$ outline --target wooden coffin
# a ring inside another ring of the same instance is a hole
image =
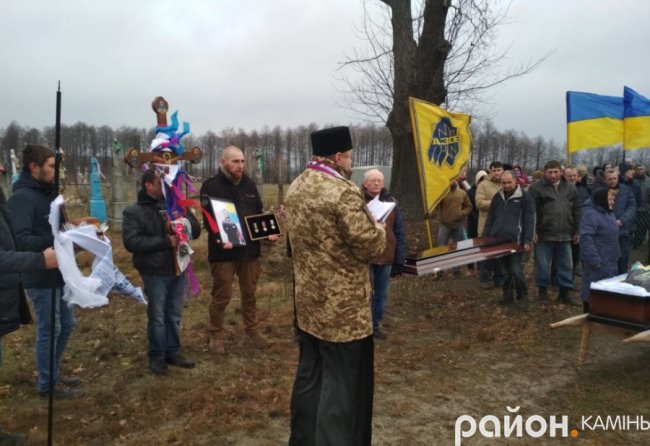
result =
[[[404,273],[420,276],[489,259],[501,257],[523,250],[523,246],[510,242],[498,242],[494,239],[486,238],[474,238],[448,245],[429,249],[421,252],[416,256],[407,257],[404,269]]]
[[[591,289],[589,296],[589,308],[590,316],[594,316],[603,321],[620,321],[636,325],[639,328],[650,328],[650,297],[642,297],[607,291]]]

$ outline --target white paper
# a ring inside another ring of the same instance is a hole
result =
[[[374,199],[367,203],[368,208],[371,213],[375,219],[379,222],[383,222],[394,208],[396,204],[395,202],[380,201],[378,195]]]

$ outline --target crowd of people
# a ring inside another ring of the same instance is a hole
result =
[[[466,225],[464,229],[468,237],[489,237],[522,245],[520,252],[497,259],[484,261],[479,264],[479,286],[485,289],[501,287],[503,291],[500,303],[507,304],[516,301],[527,304],[529,300],[527,283],[523,274],[523,263],[532,249],[534,261],[534,278],[539,304],[549,304],[549,287],[558,286],[558,301],[565,304],[581,305],[571,297],[575,276],[582,276],[581,294],[583,309],[587,312],[590,282],[628,272],[631,250],[638,247],[645,241],[650,225],[650,180],[643,165],[628,158],[619,165],[608,163],[593,169],[594,178],[589,178],[586,166],[564,166],[556,160],[547,161],[542,170],[533,172],[530,179],[521,166],[493,161],[487,170],[479,170],[475,175],[475,184],[458,190],[453,182],[448,196],[454,196],[453,200],[445,198],[438,206],[439,225],[445,229],[439,231],[439,244],[447,243],[446,231],[447,221],[443,216],[456,213],[456,219]],[[465,202],[466,198],[473,205],[466,220],[460,214],[467,212]]]
[[[294,325],[300,354],[291,398],[290,445],[371,445],[374,384],[374,342],[388,339],[382,324],[388,299],[390,278],[401,274],[406,254],[405,224],[398,205],[386,189],[381,171],[367,170],[361,188],[349,180],[352,166],[352,139],[348,127],[332,127],[311,134],[313,158],[289,188],[285,199],[286,227],[295,277]],[[588,311],[589,283],[627,271],[630,249],[645,242],[650,214],[650,181],[642,165],[598,166],[590,183],[584,166],[563,166],[553,159],[529,177],[522,166],[492,161],[487,171],[478,170],[471,186],[462,178],[453,182],[437,209],[438,245],[483,236],[522,245],[517,253],[479,263],[479,287],[503,289],[500,304],[527,303],[530,298],[523,264],[533,253],[538,302],[548,304],[550,286],[557,286],[559,301],[570,305],[575,275],[582,275],[583,308]],[[83,395],[82,379],[60,372],[61,360],[76,323],[74,309],[62,299],[64,283],[54,254],[52,230],[47,217],[54,194],[54,151],[43,145],[27,145],[23,151],[23,169],[7,203],[0,193],[0,265],[2,269],[0,284],[0,338],[32,319],[25,297],[29,298],[38,323],[35,350],[38,396],[70,399]],[[148,301],[147,331],[149,368],[154,375],[167,375],[169,366],[192,369],[196,363],[182,354],[180,329],[187,278],[174,264],[179,237],[170,231],[160,172],[152,167],[143,173],[136,202],[124,209],[122,239],[140,275]],[[208,313],[209,351],[217,355],[226,353],[224,318],[237,276],[241,298],[244,348],[265,349],[271,342],[261,334],[256,302],[257,283],[260,276],[260,243],[244,231],[232,240],[223,238],[210,223],[209,197],[233,202],[239,221],[263,213],[263,204],[255,182],[245,172],[245,156],[238,147],[224,148],[217,173],[203,182],[200,194],[208,216],[204,216],[212,283]],[[387,217],[378,222],[366,205],[374,200],[396,204]],[[199,236],[202,226],[189,208],[186,215],[192,239]],[[0,444],[23,444],[26,436],[0,431]],[[54,347],[53,376],[49,372],[51,335]]]

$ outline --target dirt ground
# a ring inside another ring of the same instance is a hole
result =
[[[533,301],[527,306],[498,306],[500,290],[479,290],[477,278],[464,270],[461,276],[400,277],[393,280],[384,329],[389,339],[375,342],[375,369],[376,378],[373,429],[373,445],[453,445],[455,420],[462,415],[474,416],[477,421],[489,414],[503,420],[507,406],[517,407],[524,420],[531,416],[569,415],[570,427],[580,430],[577,438],[483,438],[480,434],[463,440],[462,445],[552,445],[561,444],[602,445],[650,445],[650,433],[635,430],[583,431],[580,427],[581,416],[629,415],[650,417],[647,371],[650,367],[650,347],[643,345],[624,346],[618,338],[594,334],[585,366],[576,366],[581,331],[577,328],[550,329],[549,324],[580,313],[582,308],[553,304],[543,308]],[[146,309],[132,300],[116,297],[104,308],[77,311],[78,325],[69,346],[63,368],[84,378],[85,395],[77,400],[55,402],[54,443],[58,445],[170,445],[262,446],[287,444],[289,430],[289,406],[291,387],[297,362],[297,346],[293,340],[290,268],[282,244],[264,246],[263,269],[258,298],[264,333],[274,343],[269,351],[246,351],[242,346],[238,298],[229,305],[227,354],[217,357],[207,351],[207,311],[210,282],[207,271],[204,239],[195,243],[195,269],[203,291],[186,302],[182,333],[184,354],[198,361],[195,370],[172,369],[167,377],[154,377],[148,371],[146,353]],[[33,359],[34,325],[4,337],[4,367],[0,371],[0,423],[5,429],[29,433],[29,445],[44,445],[47,437],[47,402],[36,396]],[[134,282],[141,283],[130,267],[130,257],[120,246],[119,234],[112,234],[116,261]]]

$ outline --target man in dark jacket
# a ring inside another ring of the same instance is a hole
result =
[[[28,309],[26,300],[20,280],[19,273],[41,272],[46,269],[53,269],[57,267],[56,255],[51,247],[46,249],[41,253],[16,251],[16,244],[4,194],[0,188],[0,271],[3,271],[0,275],[0,367],[2,363],[2,347],[1,342],[3,336],[18,329],[20,323],[31,323],[31,316]],[[4,432],[0,426],[0,445],[21,445],[26,441],[26,435]]]
[[[501,177],[501,190],[493,197],[486,222],[484,234],[489,237],[493,237],[500,241],[514,242],[523,246],[526,253],[531,249],[534,230],[534,204],[527,193],[520,186],[511,171],[505,171]],[[501,304],[507,304],[513,302],[513,295],[516,290],[517,301],[526,304],[528,291],[523,268],[523,258],[524,252],[520,251],[498,259],[507,275],[503,288]]]
[[[73,308],[62,299],[64,281],[57,268],[51,271],[27,273],[23,274],[21,280],[32,302],[37,320],[36,355],[36,364],[38,371],[38,392],[41,397],[47,397],[49,392],[50,333],[55,333],[55,354],[53,380],[54,384],[54,397],[66,399],[79,396],[84,393],[79,387],[81,380],[74,376],[59,376],[59,369],[64,351],[76,324]],[[49,147],[40,145],[27,145],[22,152],[23,169],[13,187],[13,194],[7,203],[11,213],[18,250],[39,253],[52,246],[54,240],[51,227],[48,220],[51,202],[54,198],[54,188],[55,158],[54,153]],[[52,287],[56,287],[55,330],[51,326]]]
[[[260,334],[256,302],[256,293],[257,283],[261,270],[259,259],[260,253],[260,242],[250,240],[250,235],[244,230],[245,245],[222,241],[219,234],[210,233],[208,239],[208,255],[213,279],[212,298],[209,309],[210,329],[210,351],[221,354],[225,352],[224,331],[224,321],[226,308],[232,297],[232,287],[235,275],[238,275],[241,301],[241,311],[244,324],[244,341],[249,347],[268,348],[268,341]],[[241,150],[233,145],[224,149],[217,174],[204,181],[200,191],[203,209],[213,212],[210,202],[210,197],[229,201],[234,203],[240,222],[245,222],[245,217],[262,213],[263,204],[255,183],[244,171],[245,158]],[[269,241],[277,241],[277,236],[269,236]]]
[[[536,216],[535,276],[540,303],[544,304],[548,303],[547,289],[550,284],[551,276],[551,261],[557,262],[557,278],[560,289],[558,298],[561,302],[573,305],[580,305],[571,299],[569,293],[573,288],[573,273],[571,243],[579,243],[579,229],[581,206],[576,188],[562,177],[560,162],[551,159],[544,167],[544,177],[530,186],[529,192],[535,203]]]
[[[589,199],[589,192],[584,181],[583,182],[584,177],[580,175],[578,168],[571,166],[567,166],[564,170],[564,179],[570,184],[575,185],[578,195],[578,199],[581,206],[585,205],[585,201]],[[580,257],[580,243],[572,243],[572,259],[574,271],[574,274],[579,275],[581,274]],[[552,281],[556,283],[556,278],[557,272],[555,268],[552,268]]]
[[[180,325],[184,302],[184,293],[186,285],[186,275],[184,271],[177,273],[176,258],[176,250],[179,245],[179,238],[174,234],[169,234],[170,220],[165,209],[161,178],[156,168],[151,168],[142,175],[141,184],[142,188],[138,195],[138,202],[129,206],[123,212],[123,226],[122,235],[125,248],[133,254],[133,263],[143,279],[145,293],[148,299],[147,315],[148,319],[147,330],[149,346],[148,351],[151,371],[158,376],[167,373],[167,364],[185,368],[194,368],[194,362],[181,355],[180,334]],[[185,216],[190,223],[193,240],[200,235],[200,225],[189,210]]]
[[[384,314],[389,292],[390,277],[401,274],[406,256],[406,244],[404,222],[397,203],[395,207],[384,221],[387,241],[386,248],[380,256],[370,261],[370,273],[373,290],[371,302],[374,338],[381,340],[386,339],[385,333],[381,330],[380,325]],[[384,187],[384,175],[377,169],[370,169],[364,173],[363,189],[366,203],[378,197],[380,201],[395,201]]]
[[[617,225],[619,226],[619,243],[621,255],[619,261],[618,273],[622,274],[628,271],[629,256],[631,241],[635,226],[637,205],[636,199],[631,188],[623,184],[618,181],[619,176],[616,171],[610,170],[605,173],[604,178],[605,183],[608,188],[618,190],[615,201],[613,212],[616,218]]]
[[[633,248],[636,249],[640,247],[645,240],[647,234],[650,227],[650,177],[646,176],[645,167],[643,164],[637,164],[634,169],[634,182],[638,185],[641,192],[641,204],[637,207],[636,224],[632,244]]]

